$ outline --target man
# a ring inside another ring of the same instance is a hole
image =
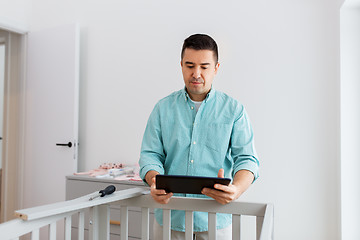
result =
[[[229,186],[215,184],[214,189],[204,188],[201,195],[177,194],[178,196],[195,197],[211,197],[221,204],[225,204],[235,200],[244,192],[258,176],[258,168],[259,164],[255,150],[252,129],[245,109],[239,102],[225,94],[212,88],[212,82],[219,68],[217,44],[211,37],[203,34],[195,34],[184,40],[181,56],[181,65],[185,88],[162,99],[157,103],[149,118],[143,139],[140,158],[140,177],[151,186],[151,194],[155,201],[165,204],[169,202],[173,194],[160,189],[156,189],[155,178],[157,174],[220,177],[228,177],[234,179]],[[185,228],[185,212],[173,210],[171,214],[172,239],[183,239]],[[217,233],[218,239],[231,239],[231,214],[217,214]],[[194,212],[194,232],[198,239],[207,236],[208,221],[207,213]],[[162,235],[162,209],[155,209],[154,234],[158,240]]]

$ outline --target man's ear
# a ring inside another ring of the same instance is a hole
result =
[[[218,69],[220,65],[220,63],[218,61],[215,66],[215,74],[217,74]]]
[[[183,65],[182,60],[180,61],[181,67],[183,67]]]

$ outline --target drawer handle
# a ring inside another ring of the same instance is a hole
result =
[[[120,225],[120,221],[110,220],[110,224],[113,225]]]

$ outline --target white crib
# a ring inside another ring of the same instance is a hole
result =
[[[109,240],[110,224],[110,204],[115,204],[119,205],[121,209],[120,216],[121,227],[120,240],[128,240],[128,207],[138,207],[142,208],[141,237],[142,240],[149,240],[149,209],[156,208],[163,208],[163,214],[164,223],[163,232],[163,240],[171,240],[170,217],[170,212],[172,209],[177,210],[185,210],[185,221],[186,229],[185,234],[186,240],[192,239],[193,235],[193,212],[196,211],[208,212],[209,224],[209,240],[216,240],[216,213],[228,213],[232,214],[232,239],[241,239],[241,215],[256,216],[256,239],[263,240],[273,240],[274,218],[274,208],[272,204],[247,203],[243,202],[233,202],[226,205],[222,205],[211,199],[206,199],[173,197],[169,203],[165,205],[159,204],[155,202],[145,189],[137,188],[124,190],[115,192],[111,195],[89,201],[90,196],[94,196],[96,192],[73,200],[16,211],[17,219],[0,224],[0,240],[17,239],[26,234],[31,233],[31,240],[39,240],[39,228],[48,226],[48,240],[56,240],[56,222],[65,218],[65,233],[64,240],[71,240],[71,226],[72,216],[78,215],[78,240],[84,239],[85,212],[88,208],[90,214],[89,225],[89,239],[94,240]]]

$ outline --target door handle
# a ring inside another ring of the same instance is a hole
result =
[[[66,143],[56,143],[56,146],[66,146],[70,148],[72,147],[72,143],[70,142]]]

